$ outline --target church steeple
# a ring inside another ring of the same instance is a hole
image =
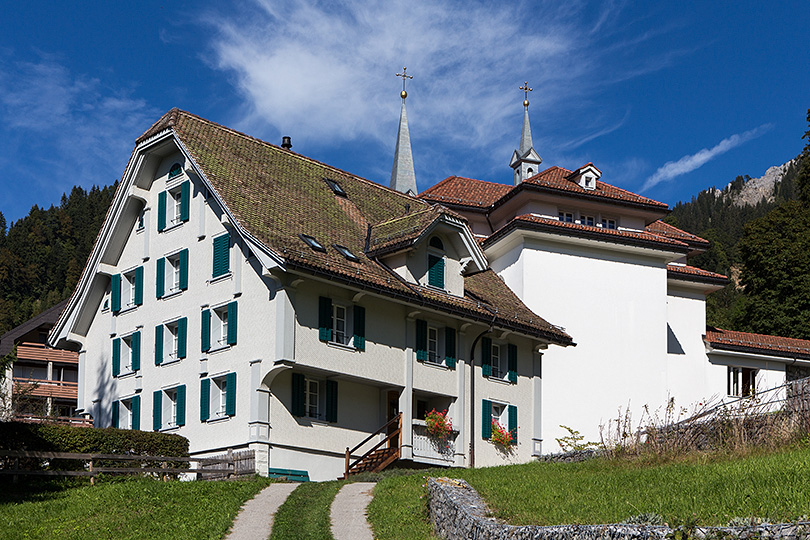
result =
[[[412,79],[412,76],[407,75],[406,68],[403,68],[403,73],[395,75],[403,79],[403,88],[401,92],[402,104],[395,153],[390,182],[389,186],[393,189],[405,193],[416,195],[417,191],[406,111],[405,102],[407,95],[405,88],[405,83],[407,79]]]
[[[526,81],[520,88],[524,93],[524,116],[519,149],[514,151],[509,165],[514,169],[514,184],[517,185],[534,175],[538,173],[539,166],[542,160],[533,147],[531,135],[531,131],[528,110],[529,103],[528,98],[528,92],[532,90]]]

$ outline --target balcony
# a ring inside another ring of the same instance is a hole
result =
[[[17,377],[13,377],[13,393],[16,395],[22,395],[36,397],[55,398],[76,401],[78,392],[78,383],[74,382],[40,379]]]
[[[43,344],[25,342],[17,345],[17,360],[29,360],[47,362],[54,362],[62,364],[69,364],[78,365],[78,353],[71,351],[50,348]]]
[[[450,435],[445,439],[438,439],[428,433],[426,425],[423,420],[414,419],[412,426],[413,433],[412,438],[412,444],[414,461],[443,466],[453,465],[454,460],[455,448],[455,441],[458,435],[458,431],[451,431]]]

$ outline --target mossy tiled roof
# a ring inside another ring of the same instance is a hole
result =
[[[566,345],[572,343],[571,337],[529,310],[490,269],[464,278],[466,293],[463,298],[405,282],[375,259],[375,254],[409,245],[429,226],[444,214],[464,223],[465,219],[447,209],[398,192],[277,146],[254,138],[177,109],[172,109],[137,140],[142,142],[168,129],[174,132],[241,226],[284,261],[288,269],[327,277],[357,288],[371,289],[396,298]],[[326,248],[326,252],[314,251],[299,238],[299,234],[311,235]],[[359,258],[358,262],[349,261],[334,248],[334,244],[345,246]],[[335,194],[327,183],[326,178],[336,181],[346,193],[345,197]]]

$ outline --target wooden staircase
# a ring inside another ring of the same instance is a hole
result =
[[[346,448],[345,459],[345,471],[341,479],[345,479],[349,476],[363,472],[380,472],[400,458],[401,429],[402,413],[398,415],[377,430],[352,449]],[[350,456],[361,447],[376,436],[383,433],[387,435],[360,457],[352,462]]]

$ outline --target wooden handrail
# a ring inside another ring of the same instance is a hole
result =
[[[401,433],[401,423],[402,413],[400,413],[367,437],[360,443],[350,450],[347,446],[345,454],[344,478],[348,478],[349,470],[352,468],[381,446],[390,441],[395,437],[399,437]],[[351,455],[374,437],[386,430],[395,423],[397,424],[397,429],[390,433],[369,450],[365,452],[362,456],[350,464]]]

